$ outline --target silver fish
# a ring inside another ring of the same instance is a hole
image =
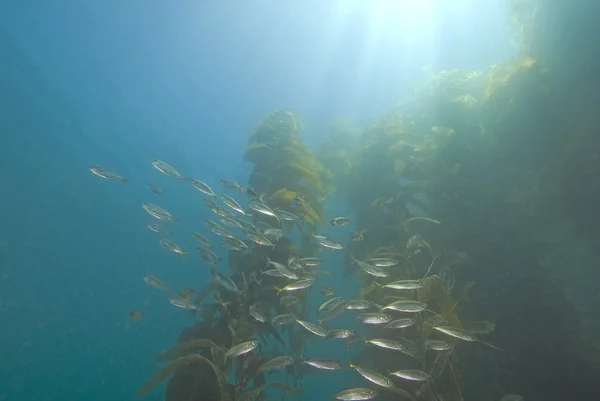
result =
[[[327,357],[315,357],[302,362],[308,365],[319,369],[330,370],[334,370],[341,369],[342,367],[339,361],[335,359]]]
[[[323,337],[327,336],[327,330],[321,326],[307,321],[297,320],[297,324],[298,323],[304,328],[308,331],[312,333],[321,337]]]
[[[283,291],[293,291],[302,289],[307,288],[313,285],[315,281],[316,280],[310,279],[300,279],[290,284],[285,287],[280,289],[278,287],[278,294]]]
[[[192,185],[198,190],[203,193],[213,197],[216,198],[216,194],[214,192],[210,187],[210,186],[203,182],[199,180],[195,179],[190,179]]]
[[[262,203],[257,201],[252,201],[248,202],[248,207],[253,210],[254,210],[259,213],[272,217],[279,219],[278,217],[269,207]]]
[[[356,334],[353,330],[345,329],[334,329],[328,331],[327,338],[331,338],[344,339],[351,337],[352,337]]]
[[[392,321],[384,326],[384,328],[389,329],[394,329],[405,328],[411,326],[416,323],[416,319],[412,318],[401,318],[396,320]]]
[[[233,210],[243,215],[247,214],[246,213],[236,200],[229,196],[224,194],[223,193],[220,197],[223,202],[224,203]]]
[[[195,310],[199,310],[199,308],[192,304],[187,300],[179,298],[171,297],[170,296],[169,301],[170,303],[175,306],[184,309]]]
[[[151,191],[156,194],[162,196],[164,193],[161,189],[150,183],[148,183],[148,186]]]
[[[168,235],[172,235],[173,234],[172,232],[165,229],[159,225],[154,223],[152,223],[147,226],[150,230],[160,234]]]
[[[210,242],[201,234],[195,232],[194,231],[193,236],[198,240],[204,245],[210,248],[211,246]]]
[[[259,373],[272,371],[284,368],[289,365],[293,364],[293,358],[290,356],[280,356],[272,359],[266,362],[259,367],[258,370]]]
[[[342,226],[347,224],[350,223],[351,220],[349,218],[345,217],[336,217],[330,220],[330,224],[334,226]]]
[[[88,167],[89,169],[93,174],[105,179],[110,180],[118,180],[122,182],[123,184],[127,182],[129,178],[125,178],[118,175],[108,170],[98,166],[93,165]]]
[[[243,228],[242,224],[233,218],[229,217],[222,217],[220,220],[223,224],[231,228],[238,228],[243,229]]]
[[[452,344],[445,341],[435,340],[425,340],[425,345],[428,349],[436,351],[448,351],[452,349],[453,348]]]
[[[419,313],[427,308],[427,304],[424,302],[412,300],[399,300],[384,307],[383,310],[389,310],[387,309],[403,312]]]
[[[222,217],[233,218],[235,217],[235,214],[234,214],[227,209],[223,208],[223,207],[218,206],[211,209],[214,213]]]
[[[424,287],[424,281],[422,280],[401,280],[392,282],[389,283],[384,285],[383,288],[388,288],[400,290],[406,290],[419,289]]]
[[[222,238],[222,242],[228,249],[238,251],[242,251],[248,248],[248,246],[242,241],[236,238],[226,237]]]
[[[420,370],[414,369],[404,369],[400,370],[390,373],[395,376],[406,380],[415,381],[427,381],[431,378],[429,374]]]
[[[238,191],[241,192],[243,191],[243,187],[238,183],[236,181],[230,180],[220,180],[220,183],[223,188],[229,189],[233,189]]]
[[[291,306],[300,302],[300,300],[298,297],[292,296],[282,296],[280,299],[280,304],[287,307]]]
[[[167,210],[160,207],[154,204],[150,203],[143,203],[142,206],[150,215],[160,220],[168,220],[170,221],[175,220],[174,216],[169,212]]]
[[[365,300],[351,300],[346,307],[346,309],[351,310],[363,310],[371,308],[374,304],[373,302]]]
[[[341,300],[342,298],[338,296],[330,299],[326,301],[320,306],[318,310],[320,311],[327,310],[337,302]]]
[[[234,346],[232,347],[225,353],[226,357],[234,357],[245,354],[252,351],[253,350],[259,345],[259,341],[253,340],[252,340]]]
[[[298,279],[298,275],[297,274],[293,272],[284,265],[280,263],[272,261],[267,255],[267,260],[269,265],[273,265],[282,275],[286,277],[294,280]]]
[[[303,258],[299,259],[299,263],[303,266],[311,267],[315,267],[321,265],[324,261],[321,259],[313,257],[305,257],[307,258]]]
[[[313,236],[318,244],[326,248],[337,250],[340,250],[344,248],[343,244],[340,242],[336,240],[323,236],[317,236],[313,235]]]
[[[373,389],[363,388],[350,388],[352,389],[347,389],[336,394],[335,397],[337,400],[344,401],[359,401],[370,400],[374,398],[378,395],[378,391]]]
[[[160,280],[154,276],[149,274],[145,274],[143,277],[143,281],[152,287],[159,290],[163,291],[167,293],[171,293],[171,290]]]
[[[388,271],[387,271],[383,269],[358,260],[352,255],[351,256],[353,262],[358,264],[361,269],[367,273],[375,277],[386,277],[389,275]]]
[[[183,252],[177,244],[170,240],[165,238],[161,238],[159,241],[159,244],[162,248],[178,254],[182,256],[183,257],[189,254],[187,252]]]
[[[272,320],[272,324],[277,325],[291,324],[296,322],[297,320],[295,316],[291,314],[282,314],[275,316]]]
[[[273,211],[280,220],[292,221],[296,221],[300,219],[300,217],[295,214],[292,213],[284,210],[278,209],[273,210]]]
[[[398,264],[398,260],[389,258],[369,258],[369,263],[377,267],[390,267],[394,266]]]
[[[226,289],[232,292],[237,292],[239,291],[236,284],[235,283],[230,277],[222,275],[223,274],[217,273],[216,274],[215,281],[225,288]]]
[[[380,386],[390,388],[388,387],[393,387],[393,383],[390,379],[383,375],[375,371],[365,368],[356,365],[350,364],[350,367],[353,368],[366,379]]]
[[[267,318],[264,314],[255,303],[249,307],[249,314],[253,317],[258,321],[263,323],[267,322]]]
[[[357,316],[358,323],[369,324],[382,324],[390,322],[392,320],[391,316],[385,314],[377,313],[362,313]]]
[[[342,314],[346,311],[348,304],[349,306],[349,301],[345,300],[341,300],[330,307],[327,313],[323,318],[319,319],[319,323],[322,324],[322,322],[333,319],[333,318],[338,316]]]
[[[152,161],[152,165],[158,170],[162,173],[168,176],[178,178],[182,181],[186,180],[185,179],[180,173],[167,163],[163,161],[156,159]]]

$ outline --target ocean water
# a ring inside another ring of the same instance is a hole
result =
[[[192,252],[197,245],[190,233],[204,229],[203,222],[215,215],[203,205],[202,195],[188,184],[160,174],[150,163],[156,158],[169,162],[185,176],[201,179],[217,190],[221,179],[236,180],[246,187],[253,166],[242,159],[251,132],[269,111],[288,108],[295,110],[305,123],[302,140],[310,149],[317,149],[336,118],[349,117],[363,129],[413,92],[415,87],[433,72],[458,68],[467,70],[484,69],[514,55],[506,1],[466,1],[196,2],[7,1],[0,5],[0,291],[0,401],[133,400],[139,387],[161,367],[152,357],[175,343],[181,331],[197,322],[198,317],[173,307],[140,279],[146,273],[157,275],[173,288],[201,288],[212,280],[210,270],[193,254],[183,259],[158,247],[158,236],[145,227],[153,220],[141,207],[142,202],[155,202],[175,213],[179,222],[168,226],[183,249]],[[361,376],[352,371],[308,373],[303,381],[303,399],[327,399],[340,390],[358,385]],[[317,287],[330,283],[343,298],[357,298],[361,284],[356,277],[345,275],[346,254],[329,252],[322,254],[329,275]],[[312,340],[306,345],[306,357],[329,354],[345,359],[344,345]],[[356,217],[342,195],[326,200],[326,219],[345,214]],[[87,168],[91,165],[100,165],[130,179],[125,185],[93,176]],[[316,288],[307,305],[314,309],[325,300]],[[144,399],[163,400],[165,388],[162,383]],[[132,309],[144,310],[144,318],[133,323],[127,316]],[[165,190],[161,198],[147,189],[149,181]],[[337,325],[354,325],[352,316],[342,316]],[[336,228],[328,226],[319,233],[335,236]]]

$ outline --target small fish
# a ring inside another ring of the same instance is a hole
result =
[[[168,220],[170,221],[175,220],[174,216],[169,212],[167,210],[156,205],[151,203],[143,203],[142,206],[150,215],[160,220]]]
[[[172,177],[179,178],[182,182],[186,180],[185,179],[180,173],[167,163],[163,161],[156,159],[152,161],[152,165],[159,171],[164,174]]]
[[[313,285],[315,281],[316,280],[310,279],[301,279],[292,283],[281,289],[277,288],[278,292],[278,294],[283,291],[293,291],[302,289],[307,288]]]
[[[251,187],[249,185],[246,189],[248,199],[257,199],[262,202],[262,198],[264,197],[264,194],[261,194],[259,193]]]
[[[380,386],[385,387],[393,387],[393,382],[388,378],[382,374],[372,370],[355,365],[351,364],[350,363],[350,367],[353,368],[366,379]]]
[[[242,241],[237,238],[225,237],[222,240],[222,242],[228,249],[238,251],[242,251],[248,248],[248,246]]]
[[[350,388],[352,389],[347,389],[336,394],[335,397],[337,400],[344,401],[359,401],[370,400],[374,398],[378,395],[378,391],[373,389],[363,388]]]
[[[360,231],[351,231],[351,241],[354,242],[362,241],[364,238],[364,230]]]
[[[340,242],[336,240],[323,236],[318,236],[313,234],[313,238],[315,239],[318,244],[326,248],[337,250],[340,250],[344,248],[344,245]]]
[[[375,277],[386,277],[390,274],[385,270],[381,268],[358,260],[351,254],[352,262],[358,264],[361,269],[367,273]]]
[[[292,364],[294,359],[290,356],[280,356],[271,359],[263,364],[258,368],[258,373],[269,372],[284,368]]]
[[[166,235],[170,235],[174,234],[172,232],[165,229],[159,225],[154,223],[152,223],[147,226],[150,230],[160,234]]]
[[[285,277],[279,270],[275,269],[272,269],[264,271],[261,274],[273,277]]]
[[[396,320],[392,321],[384,326],[384,328],[389,329],[394,329],[405,328],[413,325],[416,323],[416,319],[412,318],[401,318]]]
[[[362,313],[357,316],[358,323],[369,324],[383,324],[388,323],[392,320],[391,316],[385,314],[379,313]]]
[[[226,289],[232,292],[239,292],[239,290],[237,286],[233,280],[229,277],[221,274],[220,273],[216,273],[215,281],[221,285]]]
[[[436,351],[447,351],[452,350],[453,346],[452,344],[445,341],[435,340],[425,340],[425,345],[428,349]]]
[[[347,224],[350,223],[351,220],[349,218],[345,217],[336,217],[330,220],[330,224],[334,226],[342,226]]]
[[[335,359],[327,357],[317,357],[306,360],[304,360],[303,363],[308,365],[319,369],[330,370],[334,370],[341,369],[342,367],[339,361]]]
[[[506,394],[508,395],[504,395],[500,401],[522,401],[524,400],[523,397],[517,394]]]
[[[268,228],[262,232],[262,235],[270,239],[272,242],[276,242],[283,237],[284,233],[281,229],[272,228]]]
[[[229,238],[236,238],[231,232],[218,225],[214,227],[213,227],[211,231],[216,234],[222,237]]]
[[[311,267],[315,267],[321,265],[324,261],[321,259],[313,257],[305,257],[307,258],[303,258],[299,259],[299,263],[303,266]]]
[[[222,259],[220,257],[210,250],[205,249],[200,247],[195,248],[198,250],[201,258],[207,262],[211,264],[215,264]]]
[[[231,228],[238,228],[243,229],[243,228],[242,224],[233,218],[229,217],[222,217],[220,221],[225,225]]]
[[[264,323],[268,321],[267,317],[265,316],[263,311],[255,304],[254,304],[249,307],[249,314],[255,319],[260,322]]]
[[[287,307],[291,306],[300,302],[300,300],[298,297],[292,296],[282,296],[280,299],[280,304]]]
[[[402,312],[417,313],[422,311],[427,308],[427,304],[424,302],[412,300],[406,300],[402,299],[404,300],[399,300],[391,304],[384,307],[383,310],[388,310],[388,309]]]
[[[203,182],[199,180],[195,179],[190,179],[191,183],[196,189],[205,194],[213,197],[216,198],[217,196],[211,188],[210,186]],[[213,203],[215,202],[211,200]],[[213,205],[216,206],[216,204]]]
[[[321,326],[307,321],[297,320],[296,322],[299,324],[308,331],[312,333],[321,337],[323,337],[327,336],[327,330]]]
[[[378,346],[378,347],[388,349],[395,350],[399,351],[403,349],[403,348],[402,344],[396,341],[388,339],[377,338],[369,340],[365,340],[365,343],[369,343]]]
[[[394,266],[398,264],[398,260],[389,258],[369,258],[369,263],[376,267],[390,267]]]
[[[183,288],[179,291],[178,296],[179,298],[188,302],[190,302],[191,297],[196,294],[195,290],[191,289],[193,288],[186,287],[184,288]]]
[[[418,289],[423,288],[425,284],[423,280],[398,280],[400,281],[395,281],[384,285],[383,288],[388,288],[400,290],[407,290]]]
[[[338,296],[330,299],[326,301],[320,306],[318,310],[320,311],[327,310],[334,304],[342,299],[343,298]]]
[[[180,308],[185,309],[196,311],[200,309],[199,308],[192,304],[187,300],[173,297],[169,297],[169,302],[173,305]]]
[[[222,217],[233,218],[235,217],[235,214],[234,214],[227,209],[226,209],[222,207],[218,206],[211,209],[216,214]]]
[[[322,324],[322,322],[332,319],[344,313],[347,309],[347,307],[349,303],[349,301],[345,300],[340,300],[331,307],[323,318],[319,319],[319,323]]]
[[[183,257],[187,255],[189,254],[187,252],[183,252],[179,246],[177,244],[170,240],[165,238],[161,238],[159,241],[159,244],[162,248],[178,254],[182,256]]]
[[[234,346],[229,349],[225,354],[226,357],[236,357],[247,353],[253,350],[259,345],[259,341],[253,340],[252,341],[248,341]]]
[[[148,186],[151,191],[156,194],[162,196],[164,193],[161,189],[150,183],[148,183]]]
[[[327,338],[345,339],[348,338],[355,336],[355,332],[353,330],[345,329],[332,329],[334,330],[329,330],[327,334]]]
[[[194,231],[193,236],[204,245],[210,248],[211,246],[210,242],[201,234],[195,232]]]
[[[395,376],[406,380],[415,381],[427,381],[431,378],[429,374],[420,370],[414,369],[404,369],[400,370],[390,373]]]
[[[203,201],[206,205],[212,209],[218,207],[218,205],[213,199],[209,198],[203,198]]]
[[[223,188],[227,189],[231,189],[236,190],[241,193],[243,191],[243,187],[238,183],[232,180],[220,180],[220,183]]]
[[[276,209],[272,212],[274,212],[280,220],[291,221],[295,221],[300,220],[300,217],[295,214],[292,213],[281,209]]]
[[[351,300],[346,307],[346,309],[351,310],[363,310],[371,308],[375,304],[371,301],[365,300]]]
[[[133,321],[137,321],[141,319],[144,315],[144,312],[137,310],[132,310],[128,315],[130,320]]]
[[[335,295],[336,292],[335,291],[330,285],[326,286],[325,286],[320,289],[321,294],[325,296],[331,296]]]
[[[145,282],[152,287],[159,290],[163,291],[167,293],[171,293],[171,290],[160,280],[154,276],[153,276],[149,274],[145,274],[143,277],[143,281]]]
[[[248,203],[248,207],[253,210],[257,212],[274,218],[279,219],[278,217],[269,207],[262,203],[257,201],[251,201],[249,202]]]
[[[292,271],[286,266],[280,263],[273,261],[267,256],[268,265],[272,265],[284,276],[291,279],[296,280],[298,279],[298,275]]]
[[[220,197],[223,202],[224,203],[233,210],[243,215],[247,214],[246,213],[241,206],[236,200],[231,197],[227,195],[222,194]]]
[[[275,316],[272,320],[272,324],[275,325],[282,325],[295,323],[297,320],[295,316],[291,314],[282,314]]]
[[[127,182],[129,178],[125,178],[118,175],[108,170],[98,166],[93,165],[88,167],[91,172],[96,175],[102,178],[109,180],[118,180],[122,182],[123,184]]]

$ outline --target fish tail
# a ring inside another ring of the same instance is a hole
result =
[[[184,177],[180,177],[180,181],[183,182],[184,182],[188,179]]]
[[[121,178],[121,180],[119,180],[123,183],[121,184],[125,184],[128,180],[128,178]]]
[[[184,258],[185,260],[185,256],[186,256],[190,253],[188,252],[180,252],[180,254],[183,260]]]

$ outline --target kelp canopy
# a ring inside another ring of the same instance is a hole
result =
[[[238,293],[218,291],[218,284],[210,283],[201,293],[219,293],[218,301],[199,323],[183,332],[179,345],[172,350],[178,358],[164,369],[175,371],[166,399],[202,399],[187,387],[195,370],[212,377],[214,399],[266,399],[264,389],[271,385],[286,391],[281,397],[303,398],[302,387],[305,365],[289,364],[285,371],[293,377],[292,383],[276,384],[258,368],[281,353],[270,347],[235,365],[225,357],[225,350],[257,336],[268,344],[275,343],[296,361],[311,347],[306,332],[297,325],[278,326],[272,322],[286,314],[296,321],[317,321],[322,325],[360,300],[337,300],[317,313],[308,307],[315,296],[308,287],[300,290],[292,308],[283,301],[285,279],[264,276],[264,257],[283,262],[314,255],[316,247],[310,238],[326,225],[325,204],[343,201],[352,211],[356,226],[352,241],[345,241],[345,273],[357,278],[355,291],[375,315],[398,311],[398,305],[424,306],[401,335],[377,326],[360,329],[360,336],[370,342],[391,340],[401,353],[357,343],[354,335],[345,343],[348,361],[380,373],[413,368],[429,374],[426,383],[393,382],[393,390],[380,394],[381,399],[448,400],[499,400],[505,393],[519,393],[527,400],[591,399],[600,370],[598,304],[589,302],[597,292],[600,191],[595,189],[600,166],[596,131],[600,120],[600,102],[595,85],[600,59],[598,44],[583,40],[585,30],[587,6],[578,9],[559,1],[520,1],[514,1],[513,22],[519,31],[516,57],[480,71],[444,70],[420,87],[416,94],[370,124],[354,142],[346,134],[357,130],[350,123],[338,124],[313,154],[301,140],[302,123],[294,111],[280,110],[267,114],[250,136],[244,158],[254,166],[248,182],[269,208],[297,214],[300,221],[276,221],[286,234],[272,251],[251,247],[245,254],[230,255],[231,279],[238,288]],[[302,230],[304,247],[298,250],[290,233],[295,226]],[[370,269],[375,260],[395,262],[389,270]],[[412,285],[411,289],[402,293],[389,292],[392,286]],[[260,322],[251,307],[258,306],[266,318]],[[327,326],[326,337],[336,330]],[[434,349],[448,343],[449,349]]]

